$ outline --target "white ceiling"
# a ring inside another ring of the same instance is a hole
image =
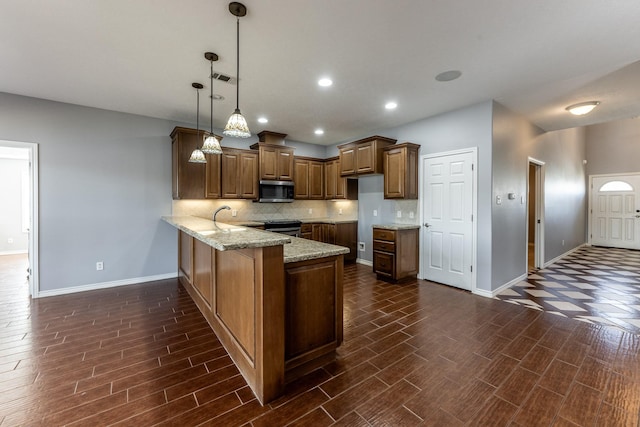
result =
[[[253,133],[265,130],[287,133],[292,140],[328,145],[377,133],[378,131],[493,98],[548,131],[640,115],[640,50],[640,6],[637,0],[466,0],[244,0],[249,13],[240,20],[240,107]],[[235,77],[235,17],[229,13],[227,0],[2,0],[0,19],[0,91],[184,122],[195,122],[195,81],[206,84],[201,96],[201,126],[209,127],[208,77],[209,64],[202,55],[209,50],[221,56],[213,70]],[[214,81],[214,92],[226,98],[214,105],[215,126],[221,129],[235,106],[235,85]],[[588,116],[574,117],[563,110],[568,104],[595,99],[603,103]],[[444,83],[433,80],[439,72],[456,69],[463,72],[461,79]],[[320,76],[330,76],[335,83],[329,88],[319,88],[316,83]],[[386,100],[395,100],[399,106],[394,112],[383,109]],[[265,126],[256,121],[260,114],[271,120]],[[322,137],[312,133],[319,126],[326,131]]]

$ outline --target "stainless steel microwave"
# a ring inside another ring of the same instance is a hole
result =
[[[271,203],[294,202],[294,182],[289,181],[259,180],[259,197],[258,202],[265,203]]]

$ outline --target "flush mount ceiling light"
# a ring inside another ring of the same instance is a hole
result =
[[[222,150],[219,141],[215,135],[213,129],[213,103],[214,99],[213,92],[213,62],[218,60],[218,55],[214,53],[210,52],[206,52],[204,56],[210,63],[210,133],[205,139],[201,151],[206,154],[222,154]]]
[[[390,101],[385,104],[385,109],[389,110],[393,110],[394,109],[398,106],[396,102]]]
[[[245,16],[247,12],[246,6],[238,2],[231,2],[229,5],[229,10],[231,14],[237,17],[237,75],[236,98],[236,108],[234,112],[230,117],[222,134],[229,136],[243,138],[247,138],[251,136],[246,120],[242,115],[239,108],[239,87],[240,83],[239,68],[239,17]]]
[[[584,102],[571,105],[565,109],[574,115],[584,115],[592,111],[596,106],[601,103],[598,101],[591,101],[587,102]]]
[[[258,122],[264,124],[268,123],[268,119],[265,117],[259,117],[258,120]]]
[[[442,82],[446,82],[451,81],[457,79],[461,76],[462,72],[458,70],[449,70],[444,72],[443,72],[436,75],[435,80]]]
[[[189,158],[188,162],[195,163],[206,163],[206,159],[204,154],[202,150],[196,147]],[[197,103],[196,124],[197,136],[196,140],[198,141],[200,140],[199,135],[199,90],[203,88],[203,85],[199,83],[192,83],[192,87],[196,89],[197,95]]]
[[[327,78],[322,78],[318,80],[318,85],[322,87],[328,87],[332,85],[333,83],[331,79]]]
[[[324,130],[322,129],[317,129],[313,132],[317,135],[322,135],[324,134]]]

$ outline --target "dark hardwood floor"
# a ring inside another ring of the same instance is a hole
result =
[[[286,395],[266,406],[260,405],[186,292],[173,280],[73,294],[30,301],[26,287],[24,257],[0,256],[0,426],[114,425],[309,426],[452,426],[463,425],[504,426],[638,426],[640,406],[640,336],[611,327],[589,324],[421,281],[396,286],[377,281],[369,266],[353,265],[345,267],[345,340],[337,360],[288,385]]]

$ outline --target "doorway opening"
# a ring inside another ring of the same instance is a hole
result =
[[[544,212],[543,206],[544,196],[544,162],[529,157],[528,162],[527,189],[527,244],[526,271],[531,271],[537,269],[543,268],[544,252],[543,242]]]
[[[6,260],[13,259],[23,263],[25,254],[28,261],[24,273],[27,279],[30,296],[37,297],[39,288],[38,257],[38,144],[31,143],[0,140],[0,158],[2,178],[0,188],[4,205],[0,247],[0,256],[7,256]]]

